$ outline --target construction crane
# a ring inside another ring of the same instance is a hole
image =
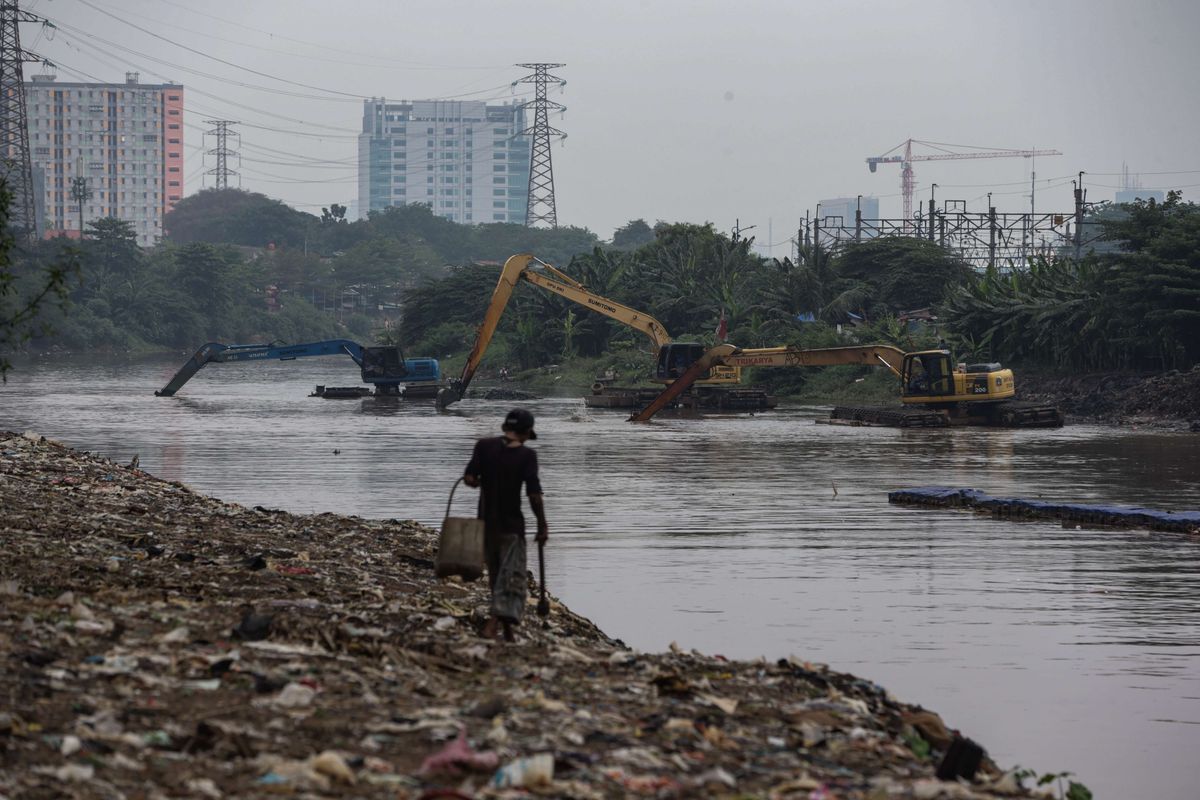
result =
[[[913,161],[929,161],[1016,157],[1028,158],[1043,155],[1062,155],[1061,151],[1046,149],[1041,150],[1029,149],[989,149],[917,140],[910,138],[880,156],[870,157],[866,159],[870,172],[875,173],[879,164],[901,163],[901,183],[903,198],[903,218],[907,221],[913,219],[913,199],[915,187],[915,180],[912,165]],[[913,153],[913,145],[919,145],[938,151],[933,153]],[[957,152],[952,148],[958,148],[968,152]]]

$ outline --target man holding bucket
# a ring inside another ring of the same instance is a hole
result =
[[[502,425],[503,436],[478,440],[462,480],[469,486],[481,488],[478,514],[485,522],[485,558],[492,595],[491,613],[482,633],[487,638],[493,638],[502,623],[506,641],[513,641],[512,626],[519,622],[526,600],[526,571],[525,522],[521,509],[520,491],[524,483],[530,505],[537,519],[537,541],[540,547],[547,541],[548,533],[536,452],[524,446],[525,441],[536,438],[533,414],[519,407],[509,412]]]

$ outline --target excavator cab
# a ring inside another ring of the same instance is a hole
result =
[[[656,380],[670,382],[680,377],[691,365],[705,354],[706,348],[700,343],[670,343],[661,347],[659,351],[655,376]],[[707,373],[699,379],[701,380],[708,376]]]
[[[682,375],[692,364],[706,353],[708,348],[701,343],[671,343],[662,346],[659,351],[655,375],[655,381],[669,383]],[[697,379],[696,383],[700,385],[731,384],[740,384],[741,376],[739,368],[722,365],[718,365],[711,368]]]
[[[923,397],[934,398],[955,395],[954,367],[948,350],[936,350],[905,354],[901,373],[902,389],[902,397]]]
[[[399,347],[391,346],[376,346],[362,348],[362,358],[361,373],[364,382],[397,381],[408,376],[408,366]]]

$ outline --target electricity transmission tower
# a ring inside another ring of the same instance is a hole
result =
[[[518,135],[532,135],[532,142],[526,218],[526,227],[532,227],[537,222],[546,222],[553,228],[557,227],[556,206],[550,144],[551,137],[566,137],[565,133],[549,125],[548,117],[549,110],[566,111],[564,106],[547,98],[547,83],[555,80],[561,87],[566,83],[559,77],[550,74],[550,70],[565,66],[559,63],[523,63],[516,66],[534,71],[515,83],[533,83],[535,87],[535,98],[521,106],[525,108],[532,106],[534,110],[534,123]]]
[[[9,216],[9,224],[24,237],[32,235],[35,229],[33,186],[23,71],[24,61],[41,61],[20,47],[19,22],[42,22],[41,18],[20,9],[16,0],[1,0],[0,5],[0,178],[12,194]]]
[[[239,177],[239,173],[229,167],[229,157],[239,157],[239,150],[231,150],[228,146],[229,137],[239,138],[239,134],[230,131],[228,126],[239,124],[235,121],[209,119],[204,122],[214,126],[211,130],[205,131],[204,136],[216,136],[216,147],[206,151],[206,155],[212,155],[216,157],[216,165],[211,169],[207,170],[204,175],[215,175],[215,189],[227,189],[229,176]]]
[[[84,164],[83,157],[79,156],[76,161],[76,177],[71,180],[70,198],[77,204],[79,219],[79,240],[83,242],[84,234],[85,216],[84,211],[85,203],[92,198],[93,194],[83,170]]]

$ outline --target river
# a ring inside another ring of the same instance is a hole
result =
[[[774,412],[626,424],[623,412],[587,410],[576,396],[527,402],[535,416],[552,539],[547,551],[549,588],[575,610],[637,649],[660,650],[671,644],[742,658],[798,656],[872,679],[903,700],[926,705],[985,746],[1000,765],[1073,772],[1101,797],[1195,798],[1200,792],[1200,539],[1163,533],[1065,528],[1057,523],[997,521],[965,512],[902,509],[886,503],[889,489],[935,484],[979,488],[990,493],[1186,510],[1200,508],[1200,436],[1086,425],[1050,430],[909,431],[817,425],[822,409],[786,406]],[[37,432],[125,462],[138,453],[142,469],[226,500],[303,512],[326,511],[440,524],[450,485],[461,472],[475,438],[495,433],[509,403],[469,400],[442,414],[427,402],[309,399],[314,384],[356,385],[359,373],[349,359],[206,367],[174,398],[153,397],[183,359],[135,361],[57,360],[20,365],[0,389],[0,427]]]

